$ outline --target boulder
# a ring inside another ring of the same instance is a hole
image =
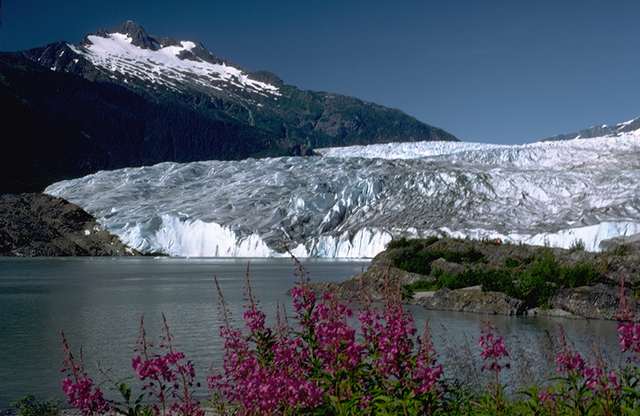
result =
[[[598,284],[594,286],[586,286],[560,290],[551,298],[550,303],[551,308],[563,310],[577,316],[590,319],[615,319],[619,308],[619,287],[603,284]],[[627,289],[626,293],[627,299],[627,303],[631,311],[638,317],[640,311],[638,303],[631,295],[631,291]]]
[[[416,302],[428,309],[439,310],[469,312],[498,315],[519,315],[523,313],[525,309],[524,303],[520,300],[508,296],[503,293],[497,292],[483,291],[477,287],[452,290],[448,289],[442,289],[437,291],[431,296],[420,297]]]
[[[457,276],[461,274],[465,271],[465,266],[461,264],[447,261],[443,257],[435,260],[431,263],[431,267],[432,271],[439,272],[454,276]]]

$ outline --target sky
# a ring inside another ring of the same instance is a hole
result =
[[[353,1],[345,0],[233,0],[173,1],[113,0],[2,0],[2,24],[0,28],[0,51],[21,50],[59,40],[79,42],[86,33],[114,26],[124,20],[135,20],[153,34],[203,42],[213,53],[251,70],[269,69],[286,82],[302,88],[347,94],[401,110],[429,124],[443,128],[464,140],[500,143],[519,143],[604,123],[611,124],[640,116],[640,0],[440,0]]]

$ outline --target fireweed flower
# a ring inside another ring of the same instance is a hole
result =
[[[618,340],[620,348],[622,352],[632,352],[636,357],[640,355],[640,323],[634,321],[634,315],[629,306],[627,296],[625,290],[625,284],[624,279],[621,278],[619,288],[619,303],[618,312],[616,317],[618,321],[617,328]]]
[[[231,328],[222,328],[221,335],[225,341],[224,374],[209,377],[209,389],[220,392],[227,401],[239,403],[248,414],[272,414],[281,412],[285,408],[296,409],[311,408],[322,402],[323,390],[308,377],[310,369],[307,365],[308,355],[304,349],[302,340],[285,337],[278,338],[273,346],[273,363],[261,363],[248,343],[242,336],[240,332]]]
[[[635,354],[640,354],[640,323],[637,323],[629,321],[620,321],[617,326],[618,340],[620,346],[621,352],[632,352]]]
[[[582,371],[581,374],[584,380],[585,386],[594,393],[620,393],[621,387],[618,375],[614,370],[607,371],[602,364],[591,366],[585,366]]]
[[[379,357],[376,361],[376,365],[381,374],[387,377],[394,377],[401,378],[406,369],[409,362],[408,358],[413,349],[413,338],[416,332],[412,316],[403,309],[401,305],[396,303],[387,305],[382,316],[383,321],[376,326],[380,331],[375,335],[376,349]]]
[[[556,363],[556,372],[567,375],[581,375],[585,367],[585,361],[579,352],[575,351],[568,345],[564,329],[560,326],[560,344],[561,348],[555,359]]]
[[[491,324],[487,323],[483,327],[479,341],[479,345],[481,349],[481,356],[485,363],[483,365],[482,369],[491,371],[497,374],[501,372],[503,368],[509,368],[510,364],[507,360],[509,356],[503,337],[495,334],[495,329]]]
[[[171,333],[166,318],[163,313],[163,333],[160,346],[166,352],[150,354],[151,345],[147,342],[143,319],[141,319],[139,340],[136,348],[137,354],[132,359],[132,367],[139,379],[144,383],[143,388],[161,404],[153,404],[155,414],[204,416],[204,412],[198,401],[194,399],[192,390],[195,384],[196,373],[192,361],[185,361],[186,357],[184,353],[174,350]]]
[[[442,365],[436,363],[435,350],[431,338],[428,321],[426,321],[419,351],[416,360],[413,377],[413,380],[417,387],[414,390],[416,394],[423,394],[433,390],[444,373]]]
[[[356,342],[356,331],[346,322],[352,315],[352,311],[344,305],[337,302],[330,293],[323,294],[322,302],[317,305],[312,314],[313,329],[318,345],[316,352],[323,364],[323,368],[328,374],[333,374],[342,369],[351,370],[361,362],[363,347]]]
[[[76,361],[72,353],[67,340],[63,332],[61,332],[64,352],[64,365],[62,371],[66,373],[66,377],[62,381],[62,389],[70,405],[79,410],[84,416],[106,413],[110,408],[107,402],[104,398],[103,393],[100,388],[96,386],[93,380],[85,372],[82,360]]]
[[[222,374],[215,374],[208,379],[210,389],[219,393],[226,401],[240,404],[246,414],[280,414],[286,409],[301,409],[312,408],[321,403],[324,392],[316,382],[311,380],[308,348],[300,337],[292,338],[287,335],[288,330],[281,321],[277,338],[265,324],[265,315],[259,309],[248,288],[249,303],[245,306],[244,321],[251,335],[245,338],[240,331],[231,327],[228,322],[219,330],[224,343],[224,358]],[[312,324],[311,316],[315,306],[315,294],[303,284],[293,289],[292,294],[298,301],[296,309],[300,319],[308,325]],[[270,355],[258,356],[257,345],[270,349]],[[332,327],[325,328],[325,336],[330,338]],[[322,310],[316,314],[328,318],[327,312]],[[322,330],[322,321],[315,324]]]
[[[291,293],[294,309],[298,315],[304,314],[305,313],[310,314],[314,307],[316,302],[316,297],[314,292],[306,284],[300,283],[294,286],[291,290]]]
[[[555,403],[555,397],[551,390],[547,388],[548,389],[543,389],[539,391],[537,396],[539,401],[544,405],[550,405]]]

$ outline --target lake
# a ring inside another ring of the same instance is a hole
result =
[[[235,320],[242,315],[244,275],[248,259],[131,258],[68,258],[0,259],[0,349],[4,356],[0,363],[0,409],[6,408],[11,401],[27,394],[34,394],[42,398],[62,399],[59,385],[62,351],[59,331],[64,330],[75,351],[82,345],[86,364],[98,381],[97,367],[111,371],[116,377],[131,376],[130,361],[137,337],[140,317],[144,314],[147,332],[154,336],[159,334],[162,312],[166,315],[175,337],[175,343],[195,362],[199,380],[203,382],[210,368],[221,363],[221,343],[218,337],[219,321],[213,277],[217,275]],[[591,356],[598,352],[617,364],[622,359],[617,352],[615,323],[604,321],[578,321],[543,318],[490,317],[472,314],[430,311],[417,307],[410,307],[419,329],[429,319],[436,347],[449,374],[471,384],[483,381],[478,361],[472,362],[470,356],[477,356],[476,341],[483,321],[490,319],[504,336],[513,356],[519,357],[508,377],[518,380],[541,378],[554,366],[550,346],[557,337],[558,325],[563,324],[569,337],[579,349]],[[284,303],[291,310],[287,291],[295,280],[291,259],[251,259],[253,288],[266,312],[273,317],[277,303]],[[307,260],[303,262],[313,281],[341,281],[359,272],[368,265],[367,261]]]

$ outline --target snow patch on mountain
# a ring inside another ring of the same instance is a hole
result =
[[[373,257],[394,237],[420,237],[444,233],[458,237],[497,238],[507,241],[568,248],[580,239],[588,250],[599,251],[602,240],[640,233],[640,133],[633,131],[617,135],[585,140],[572,140],[511,146],[470,143],[429,142],[358,146],[336,149],[321,149],[322,157],[299,157],[161,164],[152,166],[106,171],[49,186],[45,192],[67,199],[95,215],[105,227],[129,245],[146,252],[158,251],[181,256],[278,256],[284,254],[284,243],[299,256],[340,257]]]
[[[197,47],[193,41],[182,41],[175,45],[163,45],[157,50],[143,48],[132,44],[133,40],[129,35],[121,33],[109,33],[103,36],[95,35],[88,36],[86,44],[80,46],[68,45],[74,52],[84,57],[97,66],[113,73],[118,73],[126,77],[134,77],[153,84],[160,84],[177,89],[185,83],[193,83],[202,87],[211,88],[217,83],[222,83],[244,89],[267,96],[277,96],[281,95],[277,86],[250,78],[248,74],[239,69],[224,63],[214,63],[206,61],[191,52]]]

